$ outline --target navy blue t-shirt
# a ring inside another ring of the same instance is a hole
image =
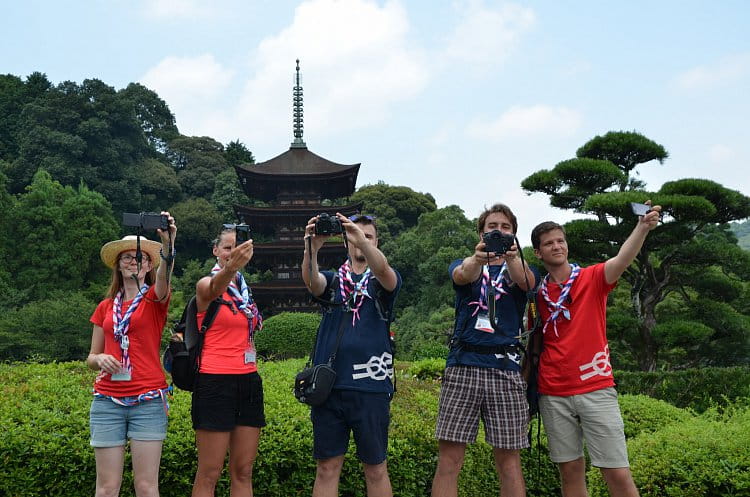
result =
[[[496,325],[493,333],[475,329],[478,314],[488,312],[480,309],[476,315],[472,315],[477,306],[468,304],[479,300],[482,282],[482,277],[470,284],[464,285],[453,284],[456,293],[455,306],[456,319],[454,333],[455,339],[473,345],[491,347],[505,345],[519,345],[520,319],[527,300],[525,292],[510,280],[508,273],[504,277],[504,288],[506,292],[496,303]],[[456,344],[448,353],[447,367],[461,365],[520,371],[521,354],[484,354],[463,350]],[[489,274],[492,280],[496,279],[502,267],[501,265],[490,265]],[[462,263],[462,259],[457,259],[449,267],[449,274],[452,280],[454,269]],[[531,269],[535,276],[535,282],[539,282],[538,272],[532,267]]]
[[[372,298],[365,297],[359,312],[359,317],[352,326],[353,312],[345,310],[345,306],[333,306],[330,311],[323,314],[318,333],[318,341],[314,357],[314,365],[327,362],[334,348],[341,321],[344,318],[343,333],[334,364],[337,375],[334,389],[393,393],[393,350],[389,334],[388,318],[392,313],[395,300],[401,286],[401,276],[396,270],[397,286],[392,292],[386,291],[372,275],[367,285],[367,292]],[[327,283],[323,295],[324,299],[333,293],[333,302],[342,302],[337,274],[331,271],[322,271]],[[352,274],[352,279],[356,282],[360,281],[363,275]],[[374,298],[381,304],[376,305]]]

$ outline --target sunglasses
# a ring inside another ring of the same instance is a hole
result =
[[[375,222],[376,217],[371,215],[360,215],[356,214],[354,215],[349,217],[348,219],[353,222],[357,222],[361,220],[366,220],[371,222]]]

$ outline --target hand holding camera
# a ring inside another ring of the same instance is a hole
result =
[[[489,252],[493,253],[497,256],[501,256],[510,250],[515,244],[515,236],[512,234],[502,232],[498,230],[493,230],[482,234],[482,240],[484,244],[485,252]]]

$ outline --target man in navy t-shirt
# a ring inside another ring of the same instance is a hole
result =
[[[517,218],[505,204],[495,204],[480,215],[477,226],[480,242],[476,245],[474,254],[462,260],[456,260],[450,265],[449,272],[456,294],[456,322],[441,389],[436,434],[439,444],[439,460],[432,487],[432,497],[456,497],[459,472],[462,468],[466,444],[475,442],[480,418],[484,422],[486,440],[492,447],[503,496],[525,496],[525,486],[521,469],[520,450],[529,446],[526,433],[529,417],[525,382],[520,373],[521,348],[518,337],[526,301],[526,291],[535,287],[539,276],[520,259],[515,241],[504,253],[488,252],[482,236],[488,232],[496,237],[516,234]]]
[[[314,497],[334,497],[338,495],[338,483],[351,432],[354,436],[358,457],[363,463],[368,496],[393,496],[386,464],[386,457],[391,398],[393,393],[393,351],[389,329],[394,302],[401,285],[401,279],[378,248],[377,228],[373,216],[353,216],[349,218],[336,213],[348,240],[348,260],[335,272],[318,270],[317,253],[329,236],[314,234],[318,215],[308,221],[305,237],[305,251],[302,266],[303,278],[312,295],[332,303],[330,311],[325,313],[320,325],[314,359],[315,365],[327,362],[333,351],[340,331],[341,339],[333,365],[337,375],[333,390],[325,403],[311,409],[314,437],[313,455],[318,464],[313,491]]]

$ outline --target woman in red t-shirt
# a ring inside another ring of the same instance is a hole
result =
[[[216,483],[223,469],[226,454],[229,449],[229,466],[231,481],[230,495],[252,495],[252,474],[261,429],[265,424],[262,383],[257,371],[253,333],[262,327],[262,320],[249,288],[240,272],[253,256],[253,241],[248,240],[235,246],[237,232],[234,225],[226,225],[213,245],[213,254],[218,259],[210,275],[199,280],[196,286],[197,320],[200,326],[210,303],[216,299],[221,302],[215,318],[205,335],[200,360],[200,367],[192,398],[192,419],[198,450],[198,466],[192,493],[193,497],[213,496]]]
[[[112,269],[111,283],[105,297],[92,315],[93,330],[91,348],[86,363],[92,369],[100,371],[94,383],[94,398],[90,412],[91,444],[94,448],[97,469],[96,496],[118,495],[121,485],[126,443],[130,439],[135,491],[138,497],[158,496],[158,478],[160,457],[167,424],[166,383],[159,352],[163,328],[166,321],[170,294],[169,277],[173,267],[176,224],[168,212],[161,212],[168,219],[169,229],[157,231],[162,243],[132,236],[106,243],[100,253],[103,262]]]

